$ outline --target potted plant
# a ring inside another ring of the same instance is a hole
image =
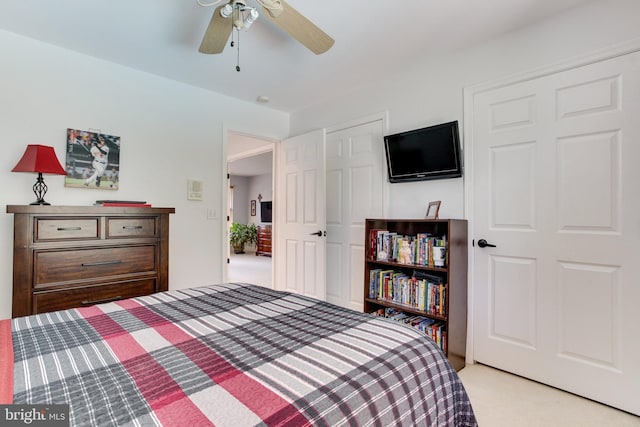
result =
[[[229,233],[230,242],[234,249],[234,253],[239,254],[244,253],[244,248],[246,244],[257,244],[257,228],[255,224],[242,224],[234,222],[230,228],[230,235]]]

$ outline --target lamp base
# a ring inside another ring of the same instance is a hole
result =
[[[36,182],[33,187],[33,190],[37,198],[38,199],[34,202],[29,205],[51,205],[43,199],[46,193],[48,188],[44,182],[42,173],[38,173],[38,176]]]

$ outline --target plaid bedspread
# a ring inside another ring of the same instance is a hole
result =
[[[213,286],[173,291],[96,306],[18,318],[11,320],[14,354],[14,404],[70,404],[71,424],[79,426],[137,425],[146,426],[222,426],[274,425],[290,426],[393,425],[474,426],[476,421],[465,391],[457,375],[435,344],[417,331],[387,319],[378,318],[301,296],[246,284],[225,284]]]

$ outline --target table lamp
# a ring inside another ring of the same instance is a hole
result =
[[[38,176],[36,182],[32,188],[37,198],[38,199],[30,205],[51,205],[43,199],[48,189],[44,182],[43,173],[51,174],[66,175],[66,172],[59,162],[53,147],[34,144],[27,145],[27,147],[21,159],[12,170],[12,172],[37,172]]]

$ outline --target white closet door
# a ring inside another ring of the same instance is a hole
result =
[[[640,215],[640,57],[640,53],[635,53],[527,81],[474,94],[472,119],[468,125],[473,127],[473,158],[474,278],[474,356],[476,360],[610,405],[640,415],[640,338],[637,329],[640,324]],[[478,239],[485,239],[496,247],[479,248]]]
[[[383,217],[383,185],[384,181],[383,142],[383,127],[382,118],[371,122],[347,127],[327,133],[326,152],[327,225],[327,302],[360,311],[363,309],[365,219]]]

